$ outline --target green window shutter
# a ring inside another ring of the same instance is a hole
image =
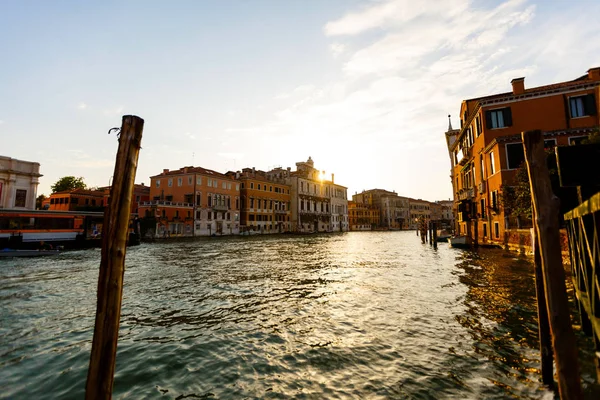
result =
[[[596,115],[597,113],[595,98],[594,94],[588,94],[588,95],[584,97],[584,102],[585,114],[588,115]]]
[[[492,125],[491,111],[486,111],[485,114],[486,125],[486,129],[491,129],[493,128]]]
[[[505,126],[511,126],[513,125],[511,108],[509,107],[508,107],[503,110],[503,114]]]

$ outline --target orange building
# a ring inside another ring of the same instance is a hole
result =
[[[253,168],[244,168],[241,173],[235,173],[240,184],[241,210],[241,232],[279,233],[289,232],[291,228],[290,215],[290,185],[284,182],[289,175],[289,171],[279,168],[268,172],[258,171]]]
[[[43,209],[55,211],[104,211],[104,190],[98,190],[74,189],[53,193],[42,202]]]
[[[589,69],[587,74],[574,80],[526,89],[523,78],[512,79],[512,91],[462,101],[460,114],[461,128],[456,130],[450,125],[446,135],[452,166],[452,181],[456,214],[456,232],[469,237],[476,242],[501,244],[505,242],[505,230],[515,227],[501,206],[501,186],[513,184],[516,170],[524,160],[521,132],[536,129],[543,130],[546,147],[550,148],[578,143],[599,128],[600,68]]]
[[[350,231],[368,231],[378,228],[380,221],[380,211],[378,206],[376,205],[362,203],[358,203],[354,201],[348,201],[348,209],[349,225]]]
[[[240,215],[240,193],[239,182],[235,182],[235,177],[225,175],[218,172],[203,168],[190,166],[171,171],[166,168],[161,174],[151,177],[150,194],[150,201],[142,202],[139,208],[140,217],[153,218],[157,220],[155,235],[159,237],[178,236],[227,235],[239,233]]]
[[[139,214],[139,208],[142,203],[150,201],[150,188],[143,183],[139,184],[134,184],[131,202],[131,214]],[[109,205],[110,194],[111,186],[108,187],[98,188],[104,192],[104,205],[105,207]]]

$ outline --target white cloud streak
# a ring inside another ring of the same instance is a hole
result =
[[[276,99],[286,101],[269,122],[252,127],[228,128],[227,132],[251,135],[261,134],[281,140],[281,145],[310,152],[316,142],[324,148],[341,148],[341,142],[358,143],[366,141],[366,146],[355,145],[347,148],[345,154],[337,156],[335,152],[323,152],[328,157],[336,157],[336,168],[352,170],[361,153],[373,157],[372,152],[377,150],[384,157],[413,159],[434,149],[438,158],[447,159],[442,132],[447,126],[446,114],[459,110],[461,100],[510,90],[510,80],[515,77],[534,76],[543,69],[555,65],[554,54],[564,55],[582,45],[589,54],[599,54],[600,47],[597,41],[588,40],[598,27],[579,30],[557,32],[551,23],[544,24],[532,40],[528,26],[535,17],[536,7],[525,0],[507,0],[491,8],[476,7],[469,0],[425,1],[390,0],[374,2],[369,6],[327,23],[324,27],[325,35],[340,40],[329,45],[333,56],[344,53],[345,61],[340,79],[320,87],[303,85],[286,94],[278,95]],[[445,174],[440,174],[448,186]],[[348,47],[356,50],[347,53]],[[543,43],[548,39],[552,45]]]

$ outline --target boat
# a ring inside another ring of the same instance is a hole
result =
[[[438,230],[436,239],[438,243],[439,242],[448,242],[449,240],[452,236],[448,231],[444,230]]]
[[[451,247],[460,248],[470,248],[471,246],[471,241],[469,237],[465,236],[454,236],[449,238],[450,245]]]
[[[50,256],[57,255],[61,253],[61,251],[57,249],[51,250],[29,250],[7,249],[2,249],[0,252],[0,258],[17,257],[35,257]]]
[[[50,244],[55,248],[59,246],[70,249],[101,247],[102,243],[101,235],[104,216],[104,212],[78,211],[23,210],[0,209],[0,250],[4,248],[15,249],[37,249],[37,243],[44,242]],[[133,213],[130,222],[130,231],[128,245],[135,245],[140,243],[139,236],[139,225],[136,217]]]

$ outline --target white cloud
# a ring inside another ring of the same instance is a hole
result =
[[[287,93],[283,93],[278,95],[273,98],[277,100],[282,100],[296,97],[296,98],[300,95],[304,95],[309,92],[311,92],[315,90],[315,86],[313,85],[300,85],[293,89],[291,92]]]
[[[339,56],[345,52],[345,45],[340,43],[333,43],[330,45],[330,49],[332,54],[334,58]]]
[[[556,15],[553,20],[536,21],[535,32],[530,24],[535,17],[536,7],[525,0],[509,0],[487,7],[465,0],[452,0],[447,2],[391,0],[373,2],[367,7],[325,24],[325,35],[339,37],[340,42],[331,45],[332,55],[341,49],[345,59],[339,79],[318,87],[303,85],[288,93],[277,96],[282,102],[270,121],[253,126],[231,127],[225,132],[242,134],[243,138],[265,137],[290,151],[290,155],[305,159],[308,153],[320,162],[331,163],[324,168],[357,172],[357,160],[370,160],[370,168],[387,168],[386,157],[394,160],[399,165],[406,163],[409,168],[421,157],[430,157],[449,169],[443,133],[447,126],[446,114],[454,114],[454,124],[462,100],[510,90],[510,79],[523,76],[530,77],[532,82],[548,69],[555,68],[558,60],[581,51],[583,59],[600,53],[600,43],[589,39],[598,35],[598,28],[587,23],[591,17],[581,15],[562,30],[555,29],[563,15]],[[414,180],[410,171],[395,174],[396,179],[422,186],[420,190],[439,192],[444,184],[450,189],[446,174],[432,171],[433,180]],[[545,77],[541,84],[553,82],[553,78]],[[375,179],[371,173],[364,179]],[[559,79],[570,79],[563,74]]]
[[[87,108],[88,107],[86,103],[82,102],[80,102],[77,107],[79,110],[83,110]]]
[[[185,136],[190,139],[193,140],[197,139],[195,138],[197,137],[190,132],[185,132],[184,135]]]
[[[409,0],[393,0],[379,2],[372,6],[363,8],[361,11],[349,13],[337,20],[328,22],[324,28],[325,34],[329,36],[342,35],[356,35],[376,28],[382,30],[397,28],[406,22],[422,16],[452,17],[461,13],[469,6],[470,1],[466,0],[447,0],[441,3],[437,0],[423,0],[419,1]]]

